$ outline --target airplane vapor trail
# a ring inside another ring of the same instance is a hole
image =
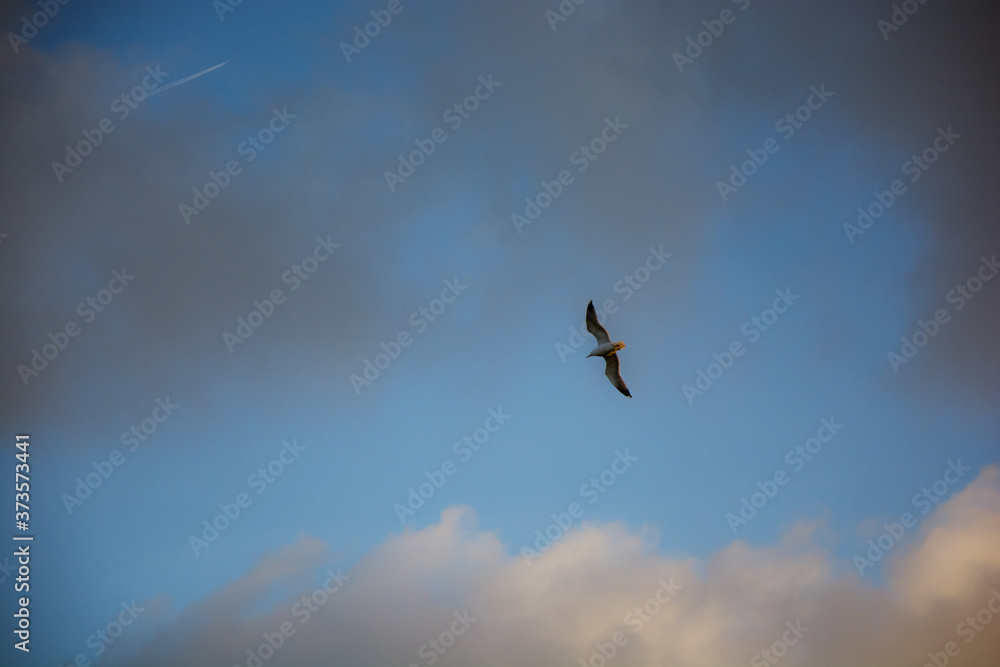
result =
[[[228,60],[207,69],[161,87],[155,89],[149,92],[147,96],[151,96],[162,92],[170,88],[180,85],[220,67],[230,62]]]

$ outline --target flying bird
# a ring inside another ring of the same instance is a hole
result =
[[[598,345],[586,356],[604,356],[606,363],[605,374],[614,386],[624,395],[631,398],[630,393],[620,374],[620,364],[616,352],[626,347],[623,341],[612,343],[606,329],[600,324],[592,300],[587,306],[586,321],[587,329],[597,339]]]

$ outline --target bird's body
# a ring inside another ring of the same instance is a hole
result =
[[[609,342],[609,343],[602,344],[592,350],[587,356],[588,358],[594,356],[605,356],[625,347],[622,342],[618,348],[618,344]]]
[[[586,356],[600,356],[605,358],[606,364],[605,374],[614,386],[624,395],[631,398],[630,393],[620,374],[620,363],[616,351],[626,348],[623,341],[611,342],[608,332],[599,322],[592,301],[587,306],[586,321],[587,329],[597,339],[598,345]]]

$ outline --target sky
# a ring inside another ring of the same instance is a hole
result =
[[[0,562],[4,630],[0,662],[5,665],[450,666],[480,665],[990,665],[1000,661],[1000,346],[1000,231],[996,191],[997,32],[986,2],[504,2],[18,2],[6,3],[0,22],[0,252],[2,477],[8,527]],[[583,320],[591,299],[615,342],[630,399],[609,384]]]

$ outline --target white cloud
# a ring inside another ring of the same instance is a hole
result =
[[[955,640],[965,664],[995,664],[1000,652],[995,629],[960,637],[955,630],[965,617],[984,607],[1000,580],[1000,468],[984,467],[977,479],[927,517],[902,544],[882,561],[889,580],[879,589],[860,579],[849,561],[837,561],[814,540],[819,523],[794,527],[778,545],[759,549],[737,540],[704,562],[658,554],[648,532],[631,530],[621,523],[589,524],[564,536],[530,566],[493,533],[476,527],[474,511],[467,507],[448,507],[437,524],[390,537],[350,569],[348,581],[305,622],[289,612],[295,601],[315,589],[329,555],[318,541],[305,539],[263,560],[260,565],[167,624],[138,658],[144,664],[247,664],[248,653],[287,620],[295,630],[265,664],[427,665],[432,655],[443,665],[576,665],[590,658],[599,642],[609,653],[614,632],[622,631],[611,665],[750,665],[756,653],[784,640],[796,640],[778,648],[782,665],[915,665]],[[439,655],[427,643],[453,627],[456,611],[476,620]],[[257,615],[247,613],[278,588],[288,593]],[[679,585],[672,598],[660,604],[666,597],[663,584]],[[801,639],[788,629],[798,623]]]

